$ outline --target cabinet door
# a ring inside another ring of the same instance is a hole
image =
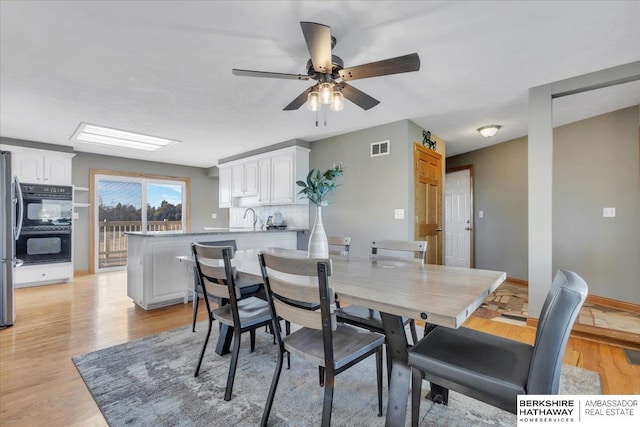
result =
[[[12,153],[14,174],[24,183],[43,183],[43,163],[44,159],[42,155],[38,153],[32,153],[28,151],[19,151],[17,150]]]
[[[72,163],[72,159],[67,156],[52,154],[45,154],[43,163],[44,173],[44,183],[55,185],[71,185],[72,183],[71,169]]]
[[[271,190],[271,204],[287,204],[295,202],[294,177],[294,154],[284,154],[272,158]]]
[[[258,161],[251,161],[244,164],[244,196],[254,196],[258,195]]]
[[[231,184],[232,180],[230,167],[221,167],[219,170],[219,208],[227,208],[232,207]]]
[[[242,197],[244,194],[244,164],[236,165],[231,167],[231,195],[234,197]]]
[[[266,205],[270,204],[271,200],[271,159],[261,159],[258,163],[258,183],[259,187],[258,192],[258,205]]]

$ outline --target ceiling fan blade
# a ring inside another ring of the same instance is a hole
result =
[[[368,110],[374,107],[381,102],[372,97],[350,85],[344,82],[342,82],[337,84],[341,91],[344,97],[365,110]]]
[[[420,60],[417,53],[411,54],[370,63],[357,66],[340,70],[339,74],[342,79],[346,81],[393,74],[417,71],[420,69]]]
[[[315,71],[321,73],[332,73],[332,44],[330,27],[325,25],[311,22],[300,22],[301,26],[310,55],[313,66]]]
[[[304,104],[306,103],[308,95],[315,86],[312,86],[303,92],[282,110],[285,111],[296,110],[298,109]]]
[[[309,76],[305,75],[269,72],[248,70],[238,69],[232,69],[233,75],[240,76],[271,78],[291,79],[300,80],[309,80]]]

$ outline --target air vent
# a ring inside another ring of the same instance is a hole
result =
[[[386,141],[382,141],[373,143],[370,144],[370,156],[373,157],[388,155],[390,151],[390,142],[391,141],[387,140]]]

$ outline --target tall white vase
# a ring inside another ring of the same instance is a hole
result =
[[[329,258],[328,242],[322,221],[322,213],[321,206],[317,206],[315,222],[309,239],[308,248],[309,258]]]

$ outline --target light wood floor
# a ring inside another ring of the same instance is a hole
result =
[[[105,421],[73,364],[71,357],[190,324],[191,320],[191,305],[180,304],[147,312],[135,306],[126,295],[126,274],[121,272],[81,277],[72,283],[20,289],[16,290],[16,321],[14,326],[0,331],[0,426],[107,426]],[[571,338],[565,357],[565,363],[600,372],[604,394],[640,394],[640,367],[629,364],[620,348]],[[468,321],[469,327],[528,342],[533,342],[534,329],[474,317]],[[202,309],[200,319],[206,319]]]

